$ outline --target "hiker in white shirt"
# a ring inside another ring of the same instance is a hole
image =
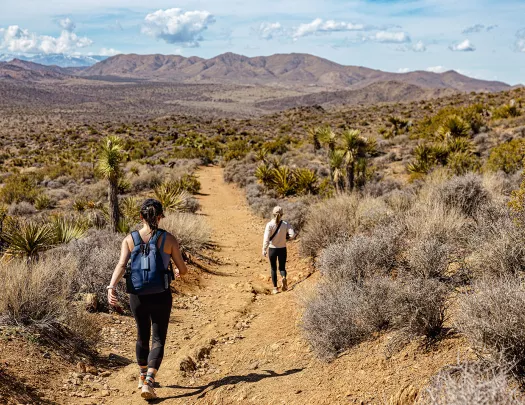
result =
[[[273,218],[266,226],[264,236],[262,253],[264,257],[269,257],[271,268],[271,272],[273,287],[273,294],[278,294],[277,281],[277,260],[279,263],[279,269],[282,279],[282,291],[286,291],[288,287],[287,282],[286,264],[287,254],[286,244],[288,239],[292,239],[295,237],[295,233],[290,224],[282,220],[283,214],[283,209],[277,205],[273,210]]]

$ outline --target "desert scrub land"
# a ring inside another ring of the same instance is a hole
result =
[[[460,94],[438,99],[404,103],[352,106],[308,106],[273,113],[241,116],[152,109],[144,113],[127,99],[116,104],[129,107],[119,117],[97,104],[87,115],[78,114],[79,105],[57,97],[47,107],[19,100],[2,106],[0,121],[0,239],[2,259],[0,271],[7,292],[0,297],[0,317],[2,336],[16,336],[62,356],[61,370],[80,363],[103,366],[95,348],[101,338],[101,321],[108,312],[105,286],[117,259],[118,247],[123,235],[137,226],[139,202],[145,197],[159,198],[170,213],[163,225],[179,238],[185,257],[201,266],[214,246],[205,216],[199,216],[199,168],[206,165],[222,166],[224,180],[241,188],[253,212],[267,219],[274,204],[283,205],[288,220],[299,230],[301,254],[318,270],[318,284],[303,297],[300,323],[303,338],[321,362],[335,363],[358,346],[386,338],[384,358],[393,358],[411,344],[423,352],[458,336],[466,341],[472,353],[427,381],[428,388],[413,388],[420,403],[522,403],[519,387],[524,372],[523,297],[522,277],[525,261],[523,218],[525,187],[522,183],[525,130],[524,89],[492,94]],[[126,296],[121,289],[118,293],[124,308]],[[249,294],[265,295],[252,286]],[[179,91],[192,93],[192,86]],[[461,391],[467,399],[456,399]]]

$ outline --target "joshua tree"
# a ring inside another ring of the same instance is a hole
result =
[[[118,190],[119,180],[122,175],[120,164],[122,160],[122,139],[116,136],[108,136],[102,143],[98,161],[97,164],[97,170],[108,182],[109,219],[110,227],[113,232],[117,232],[120,219],[120,214],[118,200]]]
[[[360,135],[360,131],[356,130],[346,130],[343,134],[342,138],[343,142],[343,146],[342,150],[344,154],[344,160],[346,168],[347,184],[347,190],[352,191],[355,186],[356,169],[359,161],[363,162],[363,159],[366,159],[368,152],[370,152],[373,147],[373,143]]]
[[[319,126],[314,128],[309,128],[308,130],[308,134],[310,138],[312,141],[314,148],[315,152],[321,149],[321,145],[319,137],[320,130]]]
[[[328,126],[325,127],[317,129],[318,139],[318,141],[327,145],[329,149],[330,153],[332,153],[335,151],[337,142],[337,137],[336,133],[332,131],[332,129]]]
[[[344,153],[341,149],[330,153],[330,167],[331,179],[334,187],[339,195],[344,191],[345,186],[344,182],[345,178],[344,167]]]

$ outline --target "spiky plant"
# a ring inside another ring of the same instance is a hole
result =
[[[274,173],[274,169],[271,169],[270,167],[265,164],[263,164],[258,167],[255,172],[255,176],[261,184],[262,183],[265,187],[269,188],[272,185]]]
[[[122,139],[116,136],[107,136],[102,143],[97,164],[97,170],[108,182],[108,194],[110,217],[110,227],[113,232],[117,232],[118,224],[120,218],[120,214],[118,202],[118,189],[119,181],[122,175],[121,164],[123,158]]]
[[[312,142],[315,151],[320,150],[321,148],[321,143],[319,137],[320,128],[318,127],[314,127],[316,128],[310,128],[307,130],[308,134],[309,137]]]
[[[368,153],[374,149],[371,141],[361,135],[359,130],[345,130],[342,135],[344,157],[346,169],[348,191],[352,191],[356,184],[355,178],[356,176],[356,168],[358,161],[366,159]]]
[[[410,162],[407,167],[408,171],[412,173],[427,174],[438,162],[438,158],[442,158],[442,155],[447,153],[446,149],[441,150],[442,145],[434,145],[424,143],[426,144],[420,144],[416,146],[413,152],[414,157],[414,161]]]
[[[61,216],[56,216],[52,219],[51,226],[53,233],[53,244],[59,244],[66,243],[83,238],[89,228],[89,221],[82,217],[73,218],[73,217],[68,218]]]
[[[463,137],[458,138],[449,138],[445,145],[449,153],[468,153],[472,154],[475,150],[474,144],[468,139]]]
[[[161,203],[166,211],[171,211],[184,212],[188,211],[189,206],[189,202],[191,195],[186,191],[181,189],[180,185],[175,182],[168,182],[163,183],[155,188],[154,192],[156,197]]]
[[[456,175],[464,175],[469,172],[474,171],[480,168],[480,162],[478,157],[474,154],[468,151],[457,151],[449,154],[447,161],[447,167]]]
[[[437,137],[443,141],[446,141],[451,138],[469,137],[470,133],[470,126],[464,119],[457,115],[449,115],[444,121],[437,131]]]
[[[300,194],[310,194],[314,195],[319,192],[318,179],[317,174],[313,170],[301,168],[294,170],[293,175],[295,179],[297,192]]]
[[[12,220],[5,224],[3,231],[2,239],[7,245],[4,254],[5,257],[24,257],[30,260],[36,260],[41,253],[53,247],[54,233],[52,227],[48,224],[44,224],[31,221],[18,221]]]
[[[344,191],[345,183],[345,177],[346,175],[344,167],[344,151],[340,150],[335,151],[330,153],[329,161],[330,165],[330,170],[332,182],[335,189],[338,194],[342,193]]]
[[[278,193],[280,197],[284,197],[289,196],[294,194],[296,185],[293,173],[287,166],[282,166],[276,169],[273,169],[273,186],[274,190]]]
[[[318,140],[322,143],[326,144],[327,145],[330,152],[334,152],[337,145],[337,135],[329,126],[325,126],[317,129],[318,136]]]
[[[269,155],[269,152],[267,148],[263,147],[257,151],[255,156],[257,160],[262,162],[265,164],[267,163],[267,159]]]
[[[140,213],[141,203],[137,197],[126,197],[120,201],[120,210],[124,217],[128,220],[132,222],[136,223],[140,222]]]

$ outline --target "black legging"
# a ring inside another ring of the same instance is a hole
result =
[[[169,290],[162,293],[147,295],[136,295],[130,294],[130,306],[136,322],[137,328],[136,354],[138,365],[142,367],[154,368],[158,370],[162,361],[172,305],[172,296]],[[151,349],[149,345],[152,326],[153,324],[153,333]]]
[[[277,287],[277,260],[279,260],[279,270],[282,277],[286,278],[287,274],[286,272],[287,248],[269,248],[269,258],[271,266],[271,273],[273,285],[275,287]]]

